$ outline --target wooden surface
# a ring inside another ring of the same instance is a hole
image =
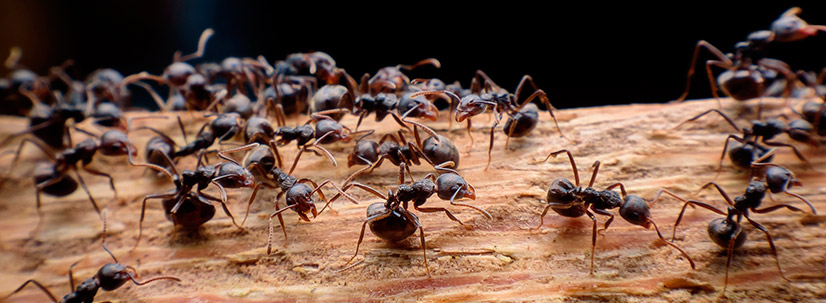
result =
[[[262,191],[242,232],[220,211],[195,234],[176,229],[165,217],[158,201],[150,202],[142,243],[136,251],[129,251],[136,241],[141,199],[145,194],[166,192],[174,187],[167,180],[155,178],[142,169],[127,167],[125,157],[98,157],[92,165],[114,174],[119,200],[114,200],[105,178],[83,174],[100,205],[108,211],[109,229],[107,243],[123,263],[135,266],[143,279],[164,275],[180,277],[181,283],[163,281],[140,287],[129,285],[112,292],[100,292],[96,301],[186,302],[401,301],[622,301],[687,302],[720,300],[726,252],[708,239],[705,225],[717,215],[701,209],[687,211],[676,241],[698,264],[692,271],[684,257],[657,239],[655,232],[617,220],[597,242],[595,275],[589,275],[591,221],[586,218],[564,218],[550,211],[541,230],[530,231],[538,224],[546,189],[556,177],[573,178],[568,160],[562,157],[539,163],[549,152],[566,147],[573,152],[584,184],[590,177],[590,165],[596,160],[603,161],[595,188],[622,181],[630,193],[650,200],[661,187],[724,208],[724,202],[714,190],[696,191],[713,178],[728,127],[721,119],[711,116],[672,132],[677,123],[717,105],[712,99],[675,104],[633,105],[565,110],[559,112],[560,126],[570,141],[560,137],[543,111],[542,122],[529,138],[510,140],[510,150],[504,150],[504,135],[498,130],[491,168],[486,171],[487,129],[476,129],[473,150],[466,154],[468,140],[461,125],[455,125],[450,136],[462,153],[460,172],[477,188],[477,201],[468,201],[494,215],[491,221],[470,209],[452,206],[434,196],[427,202],[429,206],[446,206],[470,227],[464,228],[439,213],[419,214],[427,239],[427,256],[433,278],[426,276],[417,235],[399,244],[385,243],[368,232],[354,267],[338,271],[354,252],[366,206],[380,200],[360,190],[351,191],[362,203],[336,202],[336,214],[327,211],[310,223],[300,222],[293,212],[284,213],[290,240],[286,247],[280,233],[276,234],[273,254],[266,256],[267,219],[276,191]],[[33,238],[29,238],[37,219],[32,175],[33,163],[47,159],[32,148],[26,148],[23,159],[0,190],[0,296],[4,296],[28,278],[37,278],[61,297],[68,292],[67,269],[72,262],[81,261],[75,270],[76,283],[93,275],[102,264],[112,261],[100,247],[101,223],[81,189],[64,198],[44,197],[45,220],[41,231]],[[784,272],[793,282],[782,280],[762,234],[748,226],[749,242],[735,252],[726,296],[732,300],[812,302],[825,299],[826,234],[822,217],[779,211],[752,216],[772,231]],[[790,151],[781,150],[774,161],[794,171],[805,187],[793,188],[826,213],[826,157],[821,150],[798,144],[815,169],[807,169]],[[341,182],[356,168],[346,168],[346,155],[353,143],[330,145],[340,165],[335,169],[322,157],[303,158],[294,176]],[[749,174],[724,161],[724,172],[716,179],[732,197],[743,193]],[[654,219],[668,236],[682,204],[668,197],[651,208]],[[397,184],[398,168],[386,164],[371,175],[358,179],[385,192]],[[723,107],[743,124],[753,116],[747,105],[724,99]],[[231,210],[240,217],[251,190],[230,190]],[[1,118],[0,138],[26,127],[23,119]],[[48,298],[32,287],[10,298],[10,302],[44,301]],[[147,121],[182,142],[173,120]],[[206,120],[195,114],[182,113],[191,135]],[[775,195],[763,204],[783,203],[806,206],[787,195]],[[370,117],[362,128],[397,129],[391,118],[378,125]],[[133,132],[129,137],[142,148],[151,132]],[[776,113],[783,104],[782,100],[766,100],[765,106]],[[443,134],[448,127],[444,115],[439,122],[429,124]],[[416,179],[433,170],[426,165],[413,168]],[[0,172],[7,172],[11,156],[0,157]],[[473,119],[477,127],[491,124],[486,116]],[[195,168],[192,156],[181,162],[180,168]],[[290,146],[284,160],[291,161],[296,149]],[[353,116],[343,122],[354,126]]]

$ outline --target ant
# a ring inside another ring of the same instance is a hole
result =
[[[71,147],[69,135],[69,129],[72,128],[79,131],[86,132],[72,125],[82,122],[86,119],[86,114],[82,108],[63,102],[59,102],[55,107],[43,107],[41,111],[29,117],[29,128],[11,135],[0,142],[0,146],[4,146],[10,142],[15,138],[30,133],[35,137],[54,149],[61,149]],[[40,103],[40,99],[33,93],[27,89],[21,88],[19,92],[31,100],[35,103]],[[71,118],[73,124],[67,124]]]
[[[718,174],[722,168],[722,162],[725,157],[727,149],[731,162],[735,165],[742,168],[749,168],[753,163],[770,162],[773,154],[766,146],[777,147],[788,147],[792,149],[797,157],[802,161],[808,163],[807,159],[803,155],[795,146],[786,143],[774,142],[769,141],[779,134],[786,133],[794,140],[807,143],[815,146],[819,143],[811,137],[811,130],[807,131],[804,125],[800,125],[806,120],[796,119],[788,124],[777,118],[770,118],[765,121],[753,120],[750,127],[738,128],[734,120],[724,113],[716,109],[710,109],[677,125],[675,129],[686,123],[694,121],[707,114],[712,113],[717,113],[731,126],[736,130],[742,132],[742,137],[732,134],[728,135],[725,141],[718,168]],[[729,140],[736,141],[741,144],[734,146],[729,150]]]
[[[758,59],[759,54],[777,37],[774,32],[764,30],[748,34],[747,41],[736,43],[734,54],[725,54],[707,41],[701,40],[696,44],[686,82],[686,89],[676,102],[683,102],[688,95],[692,77],[694,73],[700,50],[704,48],[712,54],[716,59],[706,61],[705,65],[712,93],[719,106],[718,83],[720,88],[727,95],[736,100],[743,101],[761,97],[765,95],[769,86],[767,83],[781,75],[786,79],[786,87],[784,91],[784,95],[789,92],[796,76],[787,64],[777,59],[764,58]],[[717,77],[716,84],[712,72],[712,65],[726,70]],[[759,118],[761,108],[758,103],[757,117]]]
[[[314,52],[310,53],[297,53],[291,54],[283,61],[277,61],[274,70],[274,75],[292,76],[307,75],[311,75],[328,84],[338,83],[343,74],[343,70],[336,67],[336,62],[331,56],[323,52]]]
[[[681,221],[687,206],[699,206],[726,217],[712,220],[708,226],[708,233],[713,242],[722,247],[727,249],[727,256],[723,294],[726,290],[728,279],[728,273],[734,249],[740,247],[745,243],[747,236],[742,230],[741,222],[744,217],[754,228],[764,233],[779,272],[782,278],[788,281],[781,268],[776,248],[769,232],[764,226],[748,217],[750,210],[756,213],[769,213],[784,208],[794,211],[803,212],[801,209],[787,204],[780,204],[758,209],[761,204],[767,190],[767,183],[756,180],[751,180],[743,195],[736,197],[732,200],[726,192],[715,182],[710,182],[704,185],[700,190],[714,186],[725,200],[728,206],[727,213],[707,203],[695,200],[686,200],[667,190],[660,190],[655,201],[659,199],[660,194],[665,193],[684,203],[673,229],[672,241],[676,240],[676,233],[677,227]],[[777,183],[772,180],[783,179],[784,172],[776,171],[767,176],[768,186],[773,188]],[[815,210],[809,202],[799,196],[788,193],[801,199],[812,207],[812,212],[816,214]],[[788,184],[788,180],[780,183]],[[786,191],[786,185],[781,190]]]
[[[151,165],[146,166],[164,174],[172,181],[176,188],[168,193],[160,194],[151,194],[144,197],[139,225],[139,236],[133,249],[137,247],[142,236],[142,224],[144,220],[147,201],[151,199],[161,199],[167,218],[175,224],[193,231],[211,219],[215,213],[215,208],[212,202],[220,203],[224,211],[235,226],[242,230],[241,226],[236,223],[234,217],[229,210],[226,204],[227,196],[225,188],[254,187],[254,182],[251,173],[234,160],[226,157],[221,157],[231,162],[227,162],[209,166],[204,166],[201,161],[203,154],[199,156],[196,171],[184,170],[180,174],[171,158],[164,154],[160,154],[166,162],[166,167]],[[203,192],[211,183],[219,189],[221,195],[220,199]]]
[[[36,166],[34,172],[34,177],[36,193],[36,207],[40,218],[35,231],[39,229],[43,215],[41,211],[41,193],[60,197],[69,195],[77,189],[78,181],[86,193],[96,212],[100,214],[101,212],[95,200],[92,196],[84,181],[78,172],[78,164],[81,164],[80,168],[91,174],[108,178],[116,200],[117,194],[112,176],[104,172],[88,167],[97,152],[106,156],[120,156],[127,155],[128,163],[133,166],[146,166],[148,164],[134,163],[132,158],[136,153],[136,149],[129,141],[127,135],[118,130],[111,130],[104,133],[97,139],[88,138],[73,147],[54,154],[38,142],[31,139],[23,139],[20,144],[10,165],[9,174],[13,171],[22,149],[27,142],[36,146],[54,162],[50,163],[41,163]],[[73,171],[77,181],[69,175],[69,171]]]
[[[429,278],[430,274],[427,263],[426,246],[423,228],[417,216],[408,210],[408,203],[413,201],[413,208],[424,213],[437,212],[444,212],[447,217],[463,226],[465,225],[447,209],[440,207],[422,207],[426,202],[428,198],[435,194],[442,200],[449,200],[451,205],[471,208],[485,215],[488,219],[492,219],[491,215],[483,209],[468,204],[455,202],[456,199],[467,198],[475,200],[476,196],[476,189],[464,179],[457,171],[437,165],[436,170],[445,172],[436,177],[430,172],[420,180],[413,180],[413,184],[405,184],[404,174],[400,172],[399,179],[399,185],[395,193],[391,188],[386,196],[370,186],[355,182],[344,185],[345,191],[354,186],[373,194],[386,201],[371,204],[367,209],[367,217],[362,226],[355,253],[345,265],[349,264],[358,254],[359,247],[363,240],[365,227],[369,225],[371,232],[378,237],[391,242],[398,242],[412,235],[418,229],[420,233],[424,264]],[[331,199],[330,203],[339,198],[338,194]]]
[[[399,125],[409,129],[402,121],[406,122],[405,117],[423,118],[435,120],[438,115],[438,110],[432,103],[416,98],[417,96],[405,94],[401,101],[397,95],[406,90],[410,82],[409,78],[400,71],[401,68],[411,70],[419,66],[429,64],[439,68],[440,64],[435,58],[429,58],[410,66],[400,65],[380,69],[375,76],[369,79],[369,74],[363,74],[358,89],[354,87],[355,80],[346,75],[352,92],[358,92],[359,96],[355,100],[355,109],[354,114],[359,116],[356,127],[356,131],[364,118],[371,113],[375,113],[377,122],[383,120],[389,113]],[[394,108],[399,114],[393,112]]]
[[[137,280],[137,270],[131,266],[121,264],[118,260],[105,244],[106,236],[106,217],[104,212],[103,220],[102,248],[111,256],[115,263],[108,263],[102,266],[94,276],[85,280],[75,288],[75,283],[73,277],[72,268],[80,262],[76,262],[69,267],[69,275],[70,289],[75,289],[74,291],[64,296],[59,302],[64,303],[69,303],[92,302],[99,289],[106,291],[112,291],[119,288],[129,281],[133,282],[136,286],[142,286],[155,281],[162,280],[172,280],[178,282],[182,282],[179,278],[168,276],[163,276],[157,277],[141,282]],[[30,283],[38,287],[50,298],[51,302],[58,302],[57,298],[49,290],[36,280],[30,279],[25,282],[13,292],[2,299],[7,299],[21,290]]]
[[[199,74],[193,66],[185,62],[189,60],[202,57],[208,40],[215,32],[210,27],[201,34],[196,52],[182,57],[180,51],[176,51],[173,57],[173,63],[166,68],[161,76],[152,75],[144,72],[128,76],[122,80],[120,85],[122,89],[129,84],[135,84],[147,89],[162,111],[167,111],[175,103],[163,102],[157,95],[147,84],[140,82],[140,80],[152,80],[158,83],[168,85],[174,89],[173,95],[178,94],[182,91],[186,108],[192,110],[203,110],[209,107],[211,104],[219,102],[226,94],[226,90],[222,90],[216,93],[208,84],[207,78],[203,75]]]
[[[336,109],[339,108],[352,108],[354,101],[354,97],[350,90],[345,86],[337,84],[330,84],[322,86],[313,96],[311,112],[313,113]],[[338,122],[343,118],[344,112],[338,113],[327,115]]]
[[[486,169],[490,166],[491,154],[493,148],[495,128],[500,123],[503,113],[508,114],[508,119],[505,123],[504,130],[507,137],[506,144],[507,148],[510,137],[523,137],[532,131],[538,123],[538,107],[530,102],[537,98],[543,102],[555,124],[557,131],[563,136],[553,111],[557,109],[552,106],[545,92],[537,87],[530,75],[523,76],[513,94],[495,84],[483,71],[478,69],[471,85],[471,94],[460,98],[455,94],[449,91],[424,91],[413,93],[412,97],[423,95],[447,95],[451,101],[451,108],[455,107],[456,121],[461,122],[467,119],[467,132],[470,139],[472,148],[473,140],[471,132],[471,122],[470,118],[485,112],[488,106],[492,107],[494,122],[490,131],[490,141]],[[519,104],[520,96],[526,83],[530,84],[535,91]]]
[[[572,184],[568,179],[558,178],[549,187],[546,198],[548,204],[540,216],[540,223],[535,229],[539,229],[544,223],[544,217],[549,209],[563,216],[573,218],[587,215],[593,222],[590,274],[594,275],[594,254],[597,235],[608,229],[615,216],[606,210],[618,208],[622,218],[628,222],[648,229],[650,225],[653,226],[659,238],[664,242],[677,250],[689,261],[691,268],[695,268],[694,262],[684,251],[674,244],[664,239],[657,226],[651,218],[649,209],[650,205],[646,203],[644,199],[635,195],[627,195],[624,185],[620,183],[612,184],[602,191],[592,188],[600,167],[600,161],[595,161],[592,167],[593,172],[587,188],[580,187],[580,180],[575,161],[570,151],[563,149],[549,154],[543,162],[562,153],[566,153],[570,161],[576,183]],[[602,229],[597,230],[597,220],[594,213],[609,217]],[[615,191],[611,190],[617,187],[621,189],[622,197]],[[656,200],[650,204],[655,204]]]
[[[382,164],[385,159],[398,166],[401,174],[405,168],[411,174],[409,168],[413,164],[420,165],[420,157],[433,166],[445,165],[446,167],[457,168],[459,161],[459,153],[455,146],[446,137],[439,135],[430,137],[425,140],[423,145],[418,132],[418,126],[414,125],[415,144],[406,140],[401,129],[397,132],[398,138],[392,134],[386,134],[377,142],[370,140],[361,140],[373,131],[358,139],[353,151],[348,157],[348,167],[355,165],[368,165],[371,172]],[[347,179],[351,180],[362,173],[367,169],[359,169]]]
[[[319,184],[307,178],[299,179],[291,175],[295,168],[295,162],[288,172],[285,172],[274,164],[272,153],[262,152],[257,148],[262,145],[256,142],[247,145],[219,152],[220,156],[225,159],[230,159],[224,154],[233,152],[256,149],[251,158],[255,158],[245,164],[260,181],[255,183],[253,192],[248,202],[247,211],[242,223],[246,221],[251,206],[261,186],[272,188],[278,188],[282,191],[277,194],[274,204],[276,211],[269,216],[269,231],[267,249],[267,255],[271,253],[271,245],[274,231],[273,218],[277,216],[282,228],[285,238],[285,244],[288,240],[285,224],[281,213],[289,209],[295,211],[302,220],[309,222],[308,213],[312,214],[314,219],[318,214],[312,195],[317,192],[325,203],[330,204],[321,190],[323,186],[330,184],[353,203],[358,204],[358,201],[349,195],[331,180],[324,180]],[[280,208],[277,203],[283,195],[285,199],[286,207]],[[270,143],[269,148],[278,149]]]

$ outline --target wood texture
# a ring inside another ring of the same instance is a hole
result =
[[[174,187],[167,180],[155,178],[142,169],[127,167],[125,157],[100,157],[91,165],[114,174],[119,197],[116,201],[106,179],[83,173],[100,205],[108,211],[109,229],[107,243],[123,263],[135,266],[143,279],[166,274],[182,278],[182,283],[163,281],[140,287],[129,285],[112,292],[100,292],[96,301],[136,302],[429,301],[612,301],[690,302],[719,300],[727,253],[708,239],[705,225],[718,215],[701,209],[689,210],[679,230],[677,243],[698,263],[695,271],[678,252],[658,240],[654,231],[626,223],[619,217],[597,242],[595,275],[589,275],[591,221],[586,217],[566,219],[550,211],[541,230],[529,230],[538,224],[546,189],[556,177],[573,178],[567,158],[559,157],[540,162],[550,152],[564,147],[573,151],[583,183],[589,181],[591,164],[596,160],[603,162],[595,188],[622,181],[630,193],[650,199],[662,188],[724,208],[724,201],[714,190],[696,191],[713,177],[729,127],[712,115],[673,131],[677,123],[717,105],[712,99],[674,104],[631,105],[563,110],[557,115],[567,140],[559,136],[544,111],[540,116],[543,121],[530,137],[510,140],[510,149],[504,149],[505,135],[498,129],[491,168],[485,171],[488,129],[480,128],[473,132],[476,141],[470,153],[465,152],[469,142],[462,125],[455,125],[450,136],[462,153],[461,173],[476,187],[478,199],[468,202],[491,212],[493,221],[468,208],[453,207],[433,196],[426,205],[447,207],[469,227],[463,228],[440,213],[419,214],[427,239],[427,252],[432,278],[426,276],[417,235],[399,244],[386,243],[367,232],[355,266],[339,271],[354,251],[367,205],[380,200],[357,189],[351,192],[362,201],[357,205],[342,201],[310,223],[300,222],[293,212],[284,213],[290,242],[285,246],[281,233],[276,233],[273,255],[266,256],[267,220],[276,192],[263,190],[243,231],[236,229],[221,211],[195,234],[176,229],[164,216],[159,201],[150,201],[142,244],[134,251],[141,200],[145,194],[166,192]],[[37,278],[61,297],[68,292],[67,270],[70,264],[81,260],[75,271],[76,282],[91,276],[110,259],[100,246],[101,222],[81,190],[62,198],[43,196],[45,216],[41,232],[30,238],[37,219],[32,173],[34,163],[47,159],[30,146],[0,190],[0,295],[4,296],[28,278]],[[826,298],[826,269],[824,217],[780,211],[752,216],[772,232],[783,270],[792,282],[781,279],[762,233],[748,226],[749,241],[735,253],[731,266],[727,300],[814,302]],[[826,157],[822,149],[797,144],[814,167],[809,169],[788,150],[781,150],[773,161],[794,171],[805,186],[792,189],[812,201],[819,210],[826,212]],[[334,169],[322,156],[303,159],[295,175],[320,181],[328,178],[341,183],[355,168],[346,168],[346,156],[353,144],[330,145],[340,165]],[[749,174],[733,167],[727,159],[717,181],[732,197],[743,193]],[[682,204],[668,197],[652,207],[652,216],[667,236]],[[386,164],[371,175],[358,179],[385,192],[397,184],[398,168]],[[740,117],[743,125],[753,116],[753,105],[724,100],[723,109]],[[241,217],[251,190],[243,189],[229,191],[232,213]],[[0,139],[25,127],[25,119],[1,118]],[[10,302],[44,301],[48,298],[33,287],[11,297]],[[173,119],[139,122],[155,126],[182,142]],[[190,136],[206,120],[197,114],[183,113]],[[395,123],[388,119],[379,124],[367,120],[363,129],[396,130]],[[806,206],[785,194],[764,200],[764,206],[782,202]],[[132,132],[129,137],[142,148],[151,132]],[[785,102],[781,100],[764,100],[770,113],[777,113]],[[442,134],[447,130],[446,116],[431,125]],[[433,170],[427,165],[413,168],[416,179]],[[0,171],[7,172],[12,156],[0,157]],[[477,128],[490,124],[488,116],[473,119]],[[180,168],[195,168],[192,156],[181,162]],[[293,161],[294,145],[289,146],[284,160]],[[354,126],[353,116],[343,122]]]

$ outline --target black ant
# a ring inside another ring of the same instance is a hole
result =
[[[705,65],[713,97],[718,100],[719,106],[718,84],[725,94],[736,100],[741,101],[757,98],[766,95],[769,82],[781,75],[786,81],[786,87],[784,91],[784,95],[788,93],[796,79],[796,75],[786,63],[776,59],[764,58],[758,59],[761,53],[776,37],[775,33],[764,30],[749,34],[747,41],[736,43],[734,54],[725,54],[705,40],[697,41],[687,76],[685,92],[675,101],[680,103],[687,97],[700,50],[705,47],[716,59],[706,61]],[[712,72],[712,65],[726,70],[717,77],[716,84]],[[757,117],[760,117],[760,106],[758,106]]]
[[[486,170],[489,166],[494,142],[494,134],[496,126],[500,123],[503,113],[508,114],[508,119],[505,123],[504,130],[507,137],[506,144],[507,148],[510,137],[524,137],[538,125],[538,107],[530,102],[537,98],[543,102],[555,124],[557,131],[563,135],[553,112],[556,108],[552,106],[545,92],[537,87],[530,75],[523,76],[513,94],[495,84],[483,71],[478,69],[471,85],[471,94],[460,98],[455,94],[449,91],[428,91],[416,92],[410,96],[414,97],[422,95],[445,94],[452,100],[450,104],[455,104],[455,118],[458,123],[467,119],[467,132],[471,142],[471,148],[473,143],[470,118],[486,111],[488,106],[492,107],[494,122],[491,128]],[[530,84],[534,90],[532,94],[520,103],[520,96],[526,83]]]
[[[540,224],[534,229],[538,229],[543,225],[545,216],[549,209],[563,216],[573,218],[587,215],[593,222],[590,274],[594,275],[594,254],[597,236],[601,232],[607,230],[615,216],[606,210],[618,208],[622,218],[628,222],[648,229],[650,225],[653,226],[659,238],[667,244],[680,252],[689,262],[693,270],[695,266],[693,261],[684,251],[674,244],[664,239],[657,226],[651,218],[649,209],[650,205],[641,197],[633,195],[627,195],[624,185],[620,183],[612,184],[602,191],[592,188],[600,167],[600,161],[595,161],[593,165],[593,172],[587,188],[581,187],[576,164],[570,151],[563,149],[549,154],[543,162],[561,153],[566,153],[570,161],[576,183],[572,184],[569,180],[562,178],[555,179],[547,191],[546,201],[547,205],[540,216]],[[597,230],[597,220],[594,213],[609,217],[602,229]],[[621,188],[622,196],[612,189],[617,187]]]
[[[676,240],[676,233],[677,227],[681,221],[687,206],[699,206],[726,217],[712,220],[708,226],[709,237],[718,245],[727,249],[727,256],[723,294],[726,290],[728,279],[728,272],[733,254],[733,250],[743,245],[746,240],[746,233],[742,232],[741,222],[744,217],[752,226],[765,234],[772,254],[775,259],[778,270],[782,278],[788,281],[781,268],[776,248],[769,232],[764,226],[748,217],[750,210],[756,213],[768,213],[784,208],[794,211],[803,212],[801,209],[787,204],[779,204],[759,209],[768,187],[766,183],[756,180],[752,180],[746,189],[744,194],[732,200],[724,190],[716,182],[710,182],[704,185],[702,189],[714,186],[726,201],[728,205],[727,213],[709,204],[695,200],[686,200],[667,190],[660,190],[655,201],[659,199],[660,193],[665,193],[684,203],[680,213],[675,223],[672,236],[672,241]],[[816,213],[811,204],[800,196],[793,195],[801,199],[812,207],[812,212]],[[772,181],[781,174],[766,178]],[[775,187],[774,180],[769,186]]]
[[[136,286],[142,286],[155,281],[162,280],[172,280],[178,282],[182,282],[179,278],[168,276],[163,276],[157,277],[141,282],[137,280],[137,270],[131,266],[121,264],[114,255],[107,247],[105,243],[106,237],[106,221],[104,212],[103,220],[102,248],[111,256],[115,263],[108,263],[102,266],[94,276],[85,280],[75,288],[75,283],[73,277],[72,268],[80,262],[76,262],[69,267],[69,275],[70,289],[74,289],[74,291],[64,296],[59,302],[64,303],[71,303],[92,302],[99,289],[106,291],[112,291],[119,288],[129,281],[133,282]],[[38,287],[50,298],[51,302],[58,302],[57,298],[45,287],[41,283],[36,280],[30,279],[25,282],[13,292],[2,299],[7,299],[20,291],[30,283]]]
[[[385,159],[400,167],[400,175],[405,167],[410,174],[409,166],[420,165],[420,157],[433,166],[438,166],[454,168],[458,167],[459,161],[459,153],[455,146],[446,137],[439,135],[429,137],[422,143],[418,131],[418,126],[414,124],[414,132],[415,142],[408,142],[405,138],[402,130],[397,131],[398,138],[392,134],[386,134],[377,142],[370,140],[361,140],[366,136],[372,133],[372,131],[359,139],[352,153],[348,155],[348,167],[355,165],[369,165],[370,172],[381,166]],[[360,169],[351,175],[347,180],[352,180],[367,169]]]
[[[116,200],[117,194],[112,176],[107,173],[88,167],[97,152],[106,156],[120,156],[127,155],[128,163],[133,166],[147,166],[147,164],[134,163],[132,158],[136,153],[136,148],[130,143],[126,134],[117,130],[111,130],[102,134],[99,139],[87,139],[70,148],[64,150],[54,155],[44,146],[32,139],[23,139],[11,163],[9,172],[13,171],[22,149],[27,142],[33,144],[37,147],[54,162],[50,163],[39,163],[34,170],[34,177],[36,193],[36,205],[39,216],[42,220],[41,205],[41,193],[61,197],[72,193],[77,189],[78,181],[86,193],[96,212],[101,213],[99,208],[78,171],[78,164],[81,164],[80,168],[91,174],[108,178]],[[73,171],[77,181],[69,175],[69,171]],[[38,219],[38,227],[34,230],[38,230],[41,223]]]
[[[222,99],[226,94],[226,90],[215,92],[208,84],[208,79],[203,75],[199,74],[193,66],[185,62],[203,56],[207,41],[214,34],[213,30],[208,28],[200,35],[197,52],[183,56],[177,50],[173,57],[173,63],[166,68],[161,76],[153,75],[143,72],[125,77],[121,83],[122,88],[129,84],[135,84],[147,89],[162,111],[169,111],[174,103],[164,102],[157,95],[147,84],[140,82],[140,80],[152,80],[162,84],[166,84],[174,89],[173,95],[181,91],[187,109],[194,110],[204,110]]]
[[[412,235],[418,229],[420,234],[424,263],[428,276],[430,276],[427,260],[425,239],[423,229],[417,216],[408,210],[408,203],[413,202],[413,208],[424,213],[435,212],[444,212],[447,217],[463,226],[465,225],[447,209],[442,207],[422,207],[434,193],[442,200],[449,200],[451,205],[471,208],[485,215],[488,219],[492,219],[491,215],[481,208],[468,204],[455,202],[456,199],[469,198],[475,201],[476,195],[476,189],[454,170],[442,167],[447,165],[438,165],[434,167],[440,171],[446,171],[437,177],[429,172],[424,178],[407,185],[404,180],[404,174],[400,172],[399,179],[399,185],[395,193],[391,188],[386,196],[370,186],[355,182],[344,185],[345,191],[354,186],[373,194],[386,201],[371,204],[367,209],[367,217],[362,226],[356,250],[354,254],[345,265],[350,263],[357,255],[364,236],[365,227],[369,225],[372,233],[378,237],[391,242],[398,242]],[[334,202],[340,195],[331,198],[330,203]]]
[[[722,168],[722,162],[725,157],[727,149],[730,161],[738,167],[749,168],[753,163],[770,162],[773,154],[766,146],[777,147],[788,147],[792,149],[797,157],[802,161],[808,163],[808,162],[801,152],[794,146],[786,143],[774,142],[768,141],[782,133],[787,133],[789,137],[797,141],[808,143],[812,145],[819,145],[812,137],[810,128],[809,131],[799,123],[806,121],[797,119],[788,124],[777,118],[771,118],[764,121],[757,120],[753,120],[750,127],[739,128],[729,116],[717,109],[710,109],[677,125],[675,129],[686,123],[694,121],[707,114],[712,113],[718,113],[730,125],[736,130],[742,132],[742,137],[732,134],[726,138],[723,151],[721,155],[718,173]],[[741,144],[729,148],[729,140],[734,140]],[[795,127],[791,127],[794,123]]]
[[[435,58],[429,58],[410,66],[400,65],[382,68],[371,79],[367,73],[362,76],[358,89],[351,87],[353,94],[357,91],[359,95],[355,99],[355,109],[354,114],[359,116],[356,128],[357,130],[365,116],[375,112],[376,121],[382,121],[389,113],[399,125],[409,129],[403,122],[405,117],[418,118],[424,118],[434,120],[438,115],[438,110],[432,103],[417,99],[411,95],[401,101],[397,95],[405,91],[410,83],[410,79],[399,70],[403,68],[409,70],[424,65],[432,65],[438,68],[440,64]],[[348,83],[356,83],[348,75]],[[398,115],[392,111],[397,109]]]
[[[43,107],[41,111],[29,117],[29,127],[25,130],[13,134],[3,140],[0,144],[2,147],[10,142],[15,138],[30,133],[53,149],[61,149],[72,146],[69,139],[69,129],[73,128],[84,133],[83,129],[72,126],[85,120],[87,116],[82,108],[63,102],[59,102],[55,107]],[[39,103],[39,98],[33,93],[26,89],[21,89],[20,93],[35,102]],[[67,124],[71,118],[73,124]]]
[[[224,211],[236,227],[243,230],[241,226],[236,223],[234,217],[226,206],[227,195],[225,188],[254,187],[254,182],[251,173],[235,161],[227,157],[221,157],[231,162],[207,166],[202,165],[202,153],[199,157],[195,171],[185,170],[180,174],[172,161],[166,154],[160,154],[166,162],[166,167],[151,165],[146,166],[165,174],[177,188],[165,194],[151,194],[144,197],[139,225],[139,234],[135,245],[136,249],[142,236],[142,225],[145,215],[147,200],[154,199],[161,199],[167,218],[175,224],[190,230],[196,229],[211,219],[215,213],[215,208],[212,202],[220,203]],[[211,183],[220,190],[221,197],[218,198],[203,192]]]
[[[285,242],[288,241],[285,224],[281,213],[289,209],[294,210],[303,221],[311,221],[307,213],[312,214],[314,219],[318,214],[312,196],[316,191],[326,204],[330,204],[320,189],[325,185],[330,184],[341,194],[357,205],[358,201],[346,193],[331,180],[324,180],[319,184],[307,178],[299,179],[291,175],[295,168],[295,162],[289,172],[285,172],[275,165],[273,154],[257,149],[261,145],[255,142],[250,144],[236,148],[219,152],[221,158],[230,159],[224,155],[228,153],[253,149],[255,153],[249,157],[245,164],[259,181],[254,184],[254,189],[248,203],[246,214],[242,223],[246,221],[251,206],[261,186],[272,188],[277,188],[281,190],[277,195],[274,203],[276,210],[269,217],[269,231],[267,249],[267,254],[271,253],[271,245],[274,231],[273,218],[277,216],[285,236]],[[285,196],[286,207],[281,209],[278,205],[281,196]],[[271,144],[267,147],[277,150],[275,146]]]
[[[329,84],[323,86],[313,95],[311,112],[314,113],[341,108],[352,108],[354,103],[353,96],[350,89],[345,86],[337,84]],[[342,119],[345,113],[341,112],[327,115],[338,122]]]
[[[274,70],[274,75],[292,76],[311,75],[328,84],[338,83],[342,76],[342,69],[336,67],[336,61],[330,56],[323,52],[313,52],[311,53],[297,53],[291,54],[283,61],[277,61]]]

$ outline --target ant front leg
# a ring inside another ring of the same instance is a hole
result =
[[[696,44],[692,58],[691,63],[689,70],[687,74],[685,90],[681,96],[675,102],[680,102],[684,101],[688,94],[691,84],[691,80],[694,74],[696,65],[701,48],[705,48],[715,57],[722,63],[727,64],[727,66],[732,66],[733,62],[721,51],[712,45],[708,42],[704,40],[701,40]],[[716,88],[714,81],[713,75],[710,75],[709,79],[712,84]],[[716,90],[716,89],[712,91],[716,94]]]
[[[13,295],[21,291],[26,286],[30,283],[33,284],[40,289],[47,295],[48,295],[51,301],[52,302],[57,303],[58,301],[56,297],[44,286],[39,282],[33,279],[31,279],[26,281],[19,287],[8,295],[3,298],[3,302],[9,298]]]
[[[360,234],[355,253],[343,266],[345,266],[354,260],[358,253],[361,243],[362,243],[366,227],[368,224],[375,221],[384,219],[388,217],[392,214],[392,210],[387,212],[369,217],[363,222]]]
[[[112,176],[108,174],[88,167],[89,166],[83,165],[82,167],[84,171],[85,171],[94,175],[105,177],[109,179],[110,188],[113,190],[114,194],[114,198],[117,202],[118,198],[118,193],[115,187],[114,180]]]
[[[601,229],[597,230],[597,234],[602,235],[602,231],[603,232],[607,230],[614,219],[614,215],[604,210],[594,208],[592,204],[591,209],[595,214],[598,214],[609,217],[607,221],[604,223],[604,227]]]
[[[487,163],[485,169],[486,170],[488,169],[491,161],[491,155],[494,144],[494,135],[496,127],[499,123],[502,115],[502,113],[498,111],[499,109],[498,105],[494,105],[493,112],[494,122],[490,130],[490,139],[488,153],[488,158]]]
[[[270,255],[271,251],[271,245],[274,231],[273,218],[277,216],[281,226],[285,238],[284,245],[286,246],[288,243],[288,239],[285,224],[281,213],[296,206],[297,204],[291,205],[281,209],[280,210],[277,204],[277,200],[276,199],[275,207],[276,211],[272,213],[269,217],[269,228],[267,248],[267,255]]]

